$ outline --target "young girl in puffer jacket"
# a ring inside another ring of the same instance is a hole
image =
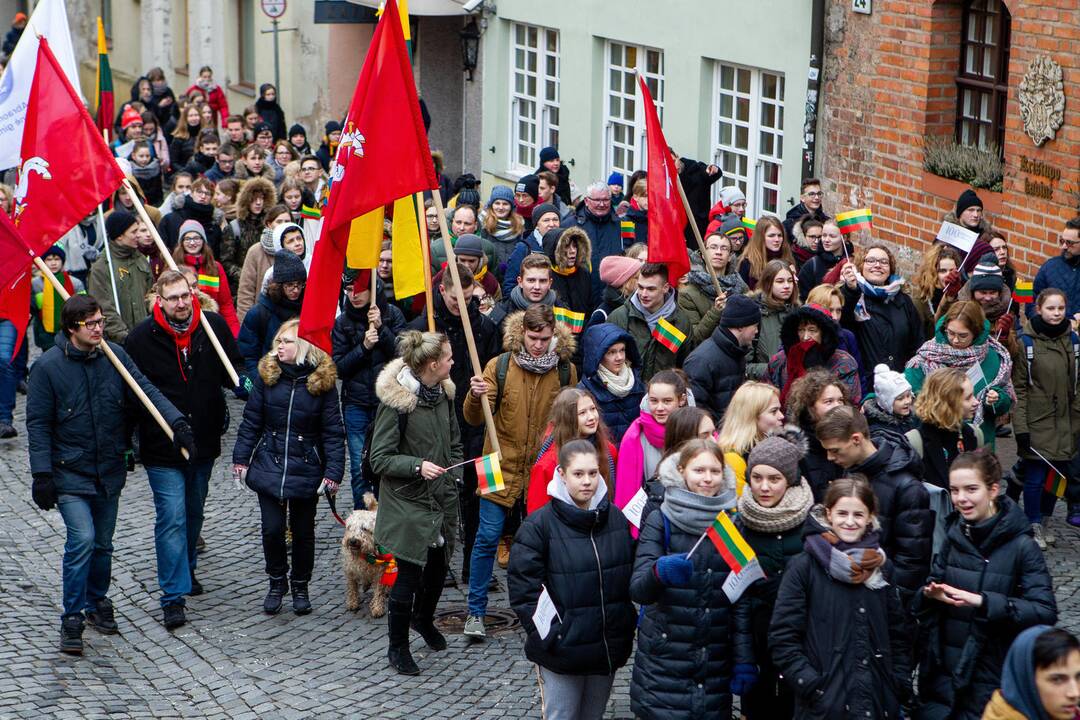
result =
[[[630,599],[630,580],[634,551],[627,520],[609,498],[597,451],[591,441],[577,438],[560,446],[554,477],[546,484],[550,500],[528,516],[513,540],[508,571],[509,601],[527,632],[525,656],[537,664],[544,717],[598,720],[603,717],[616,670],[626,664],[632,649],[636,613]],[[542,637],[533,620],[540,596],[546,591],[558,614]]]

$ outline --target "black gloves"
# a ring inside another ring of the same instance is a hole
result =
[[[1019,433],[1015,435],[1018,453],[1023,454],[1031,454],[1031,437],[1029,433]]]
[[[189,459],[193,459],[196,451],[195,440],[191,426],[185,418],[181,418],[172,423],[173,437],[173,445],[176,450],[186,450],[189,456]]]
[[[57,498],[57,494],[52,474],[43,472],[33,474],[32,493],[32,497],[35,504],[42,510],[50,510],[56,506]]]

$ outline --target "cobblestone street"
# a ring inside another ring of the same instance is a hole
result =
[[[152,537],[154,518],[152,498],[142,467],[127,479],[116,533],[112,591],[122,634],[108,637],[86,628],[86,655],[76,659],[57,653],[60,606],[60,562],[65,530],[58,511],[40,512],[31,502],[21,398],[15,419],[21,437],[0,445],[0,703],[0,718],[135,718],[154,717],[259,718],[509,718],[540,717],[534,667],[523,657],[521,632],[512,629],[491,636],[486,643],[471,646],[460,634],[449,636],[449,650],[431,654],[414,633],[413,649],[423,673],[417,677],[396,676],[387,667],[385,621],[346,611],[338,561],[340,529],[328,511],[319,512],[315,578],[311,586],[315,612],[303,618],[287,612],[271,617],[260,612],[265,587],[256,500],[252,493],[236,494],[220,460],[214,472],[203,535],[208,545],[197,572],[207,594],[188,600],[188,624],[172,635],[161,626]],[[1058,544],[1048,552],[1064,627],[1080,631],[1080,535],[1057,524]],[[629,718],[628,670],[619,674],[609,709],[609,717]],[[453,588],[445,590],[442,609],[464,608],[464,592]],[[507,607],[505,591],[493,596],[493,612]],[[1002,459],[1011,462],[1012,441],[1006,441]],[[231,401],[234,425],[242,404]],[[340,506],[351,505],[345,487]]]

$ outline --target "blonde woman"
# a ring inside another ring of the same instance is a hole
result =
[[[292,610],[299,615],[311,613],[308,585],[312,574],[315,547],[314,528],[318,495],[325,490],[335,494],[344,472],[344,433],[338,398],[335,366],[327,354],[297,336],[298,319],[284,322],[275,335],[271,351],[260,360],[238,432],[233,454],[233,478],[256,492],[261,512],[262,545],[270,587],[262,607],[267,614],[279,613],[291,580]],[[291,575],[285,536],[287,526],[292,532],[292,560]]]
[[[923,324],[924,337],[932,337],[934,332],[934,319],[944,313],[948,305],[954,302],[964,283],[960,278],[959,273],[962,258],[952,246],[941,244],[934,244],[925,254],[912,282],[911,295]]]
[[[736,479],[736,492],[741,495],[745,483],[746,460],[751,450],[772,430],[782,427],[784,418],[778,389],[766,383],[751,381],[745,383],[736,391],[725,413],[716,442],[724,453],[724,464],[733,469]]]
[[[964,370],[956,368],[939,368],[929,373],[916,398],[914,409],[921,422],[920,426],[905,433],[911,445],[922,456],[925,482],[943,489],[948,489],[949,466],[961,452],[975,451],[981,444],[979,430],[971,424],[979,403],[970,379]]]

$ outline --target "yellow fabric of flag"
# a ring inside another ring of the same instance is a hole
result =
[[[423,267],[423,258],[413,196],[408,196],[395,201],[392,231],[393,284],[395,298],[406,298],[425,292],[425,285]]]
[[[381,207],[351,221],[346,256],[346,262],[348,267],[356,269],[366,268],[371,269],[377,266],[383,240],[385,211]]]

